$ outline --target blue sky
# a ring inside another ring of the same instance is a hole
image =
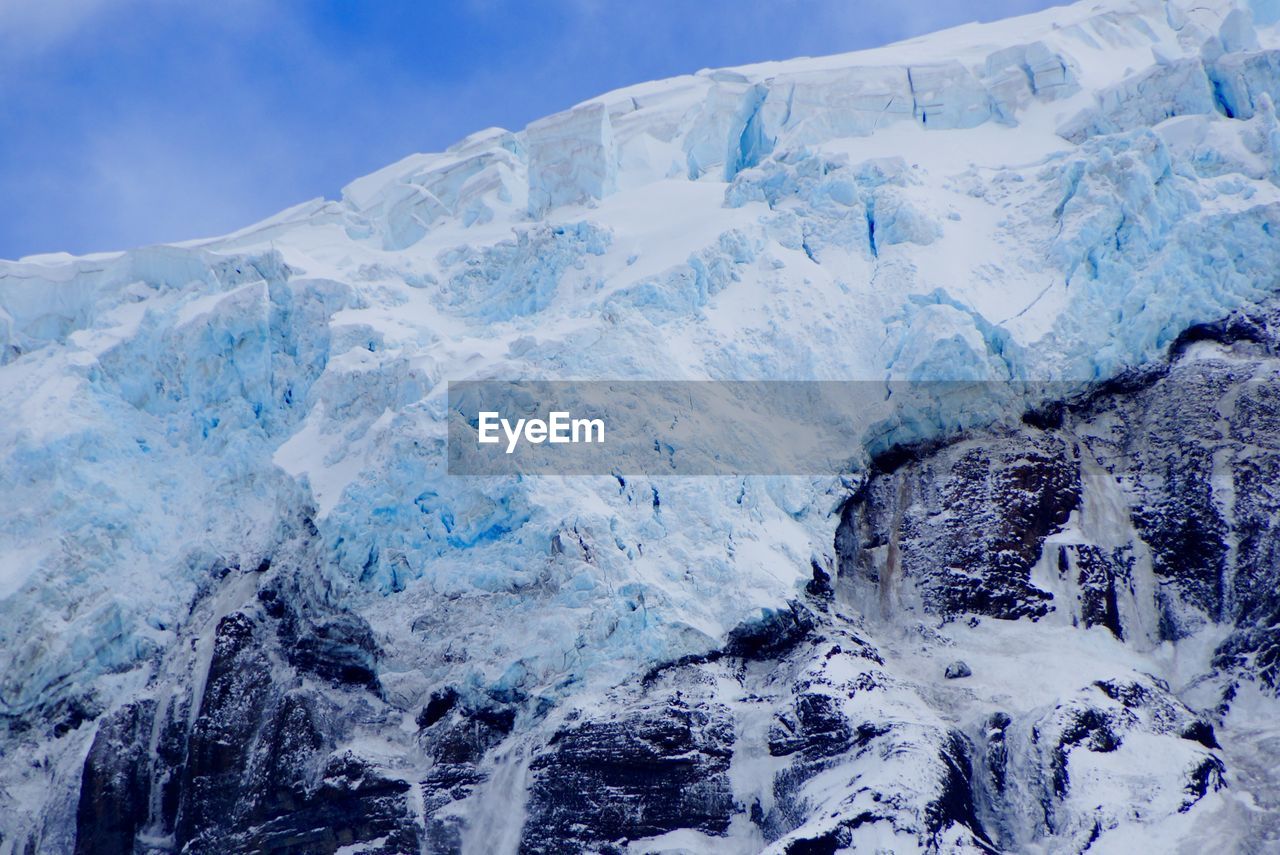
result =
[[[1054,5],[1042,0],[768,0],[453,0],[364,0],[0,0],[0,259],[59,250],[87,252],[222,234],[314,196],[335,197],[344,183],[412,152],[438,150],[475,130],[494,125],[518,129],[531,120],[618,86],[718,66],[856,50],[972,20],[990,20]]]

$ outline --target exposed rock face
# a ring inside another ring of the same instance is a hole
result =
[[[849,618],[819,605],[795,604],[790,609],[810,628],[796,635],[792,623],[768,614],[735,635],[751,635],[766,652],[744,655],[727,652],[704,661],[673,666],[639,686],[611,693],[603,715],[593,709],[570,712],[536,753],[529,767],[529,799],[521,851],[623,851],[627,843],[678,831],[709,846],[739,824],[759,840],[785,852],[822,851],[823,841],[859,841],[886,834],[925,848],[946,845],[961,851],[980,851],[989,845],[974,810],[970,745],[965,736],[939,722],[896,721],[884,714],[900,698],[900,687],[882,671],[880,654],[850,630]],[[912,778],[912,795],[904,796],[894,786]],[[830,786],[836,778],[849,781],[847,786]]]
[[[559,706],[524,694],[441,685],[412,714],[389,707],[379,671],[382,652],[368,625],[330,600],[307,572],[309,527],[295,525],[293,547],[253,571],[231,571],[194,613],[209,629],[185,658],[169,659],[142,698],[100,715],[83,767],[75,812],[75,852],[206,852],[463,852],[492,845],[524,852],[622,852],[638,841],[670,840],[692,849],[730,840],[777,853],[852,851],[875,845],[948,852],[1013,851],[1040,839],[1084,849],[1136,816],[1177,816],[1224,791],[1231,770],[1212,718],[1229,710],[1241,679],[1275,688],[1277,648],[1269,628],[1277,610],[1276,522],[1280,509],[1270,475],[1280,471],[1277,318],[1263,313],[1195,330],[1175,346],[1170,365],[1061,403],[1032,418],[896,457],[898,465],[875,472],[842,510],[834,580],[818,557],[800,598],[736,627],[713,652],[667,664],[584,705]],[[940,630],[983,620],[1102,631],[1113,645],[1172,641],[1213,622],[1232,627],[1217,652],[1216,710],[1195,711],[1162,680],[1131,671],[1081,682],[1049,703],[1007,711],[972,700],[991,668],[944,657],[926,679],[902,672],[904,650],[923,646],[945,657],[952,643]],[[399,717],[413,722],[415,760],[394,764],[359,747],[358,734],[382,732]],[[882,618],[908,622],[906,640],[890,632],[889,652],[868,639],[888,632]],[[1124,769],[1146,768],[1143,787],[1124,788]]]
[[[0,854],[746,852],[1280,851],[1280,319],[1280,138],[1276,0],[1089,1],[1026,21],[976,27],[867,54],[707,72],[612,93],[517,132],[487,130],[438,155],[415,155],[320,201],[221,239],[90,258],[46,256],[0,266]],[[448,471],[444,384],[460,376],[972,379],[1059,376],[1090,379],[1009,412],[964,398],[839,455],[827,478],[457,478]]]
[[[776,692],[767,746],[778,767],[773,779],[772,808],[763,811],[760,823],[764,836],[786,852],[824,851],[863,846],[876,839],[899,838],[907,846],[984,852],[991,843],[975,812],[970,741],[939,719],[901,720],[889,712],[900,700],[904,686],[883,670],[884,661],[877,650],[841,625],[845,622],[837,612],[829,631],[817,632],[776,669],[795,680],[789,691],[774,675],[764,680],[762,698]],[[908,789],[898,789],[914,778]]]
[[[466,822],[453,808],[473,794],[477,787],[485,783],[489,773],[480,767],[485,757],[511,733],[515,720],[514,708],[499,706],[474,706],[460,700],[456,691],[450,688],[434,694],[416,721],[426,742],[431,765],[420,785],[426,824],[426,845],[429,852],[460,852]],[[511,810],[516,806],[507,804],[502,809]]]
[[[904,590],[904,581],[927,611],[945,616],[979,614],[1012,618],[1041,618],[1053,609],[1051,594],[1032,583],[1030,570],[1040,560],[1044,538],[1062,527],[1081,499],[1080,475],[1070,446],[1057,436],[1016,436],[1004,441],[955,445],[931,459],[875,478],[867,486],[864,500],[853,505],[838,538],[846,575],[860,574],[891,596]],[[885,601],[886,608],[899,608],[901,604]]]
[[[367,694],[372,672],[352,669],[348,644],[314,645],[298,640],[298,619],[273,614],[280,577],[265,581],[258,598],[269,608],[233,611],[215,621],[207,668],[200,683],[156,681],[155,698],[129,704],[102,719],[85,762],[76,826],[77,853],[113,853],[139,851],[316,853],[358,842],[375,841],[364,852],[413,852],[420,835],[406,799],[411,785],[348,750],[337,750],[355,718],[376,716],[377,696],[355,697],[341,688],[345,677]],[[328,612],[294,582],[292,607],[309,613],[308,624],[345,627],[366,645],[373,644],[367,628],[354,616]],[[302,668],[330,677],[329,688],[303,678]]]
[[[961,440],[874,474],[846,508],[837,538],[842,580],[860,600],[878,600],[888,612],[917,611],[950,620],[966,616],[1068,620],[1075,625],[1105,627],[1118,639],[1177,640],[1214,621],[1235,627],[1218,652],[1220,665],[1236,665],[1274,688],[1276,648],[1267,629],[1278,605],[1277,523],[1280,499],[1269,485],[1280,470],[1277,420],[1280,416],[1280,327],[1275,313],[1260,312],[1192,330],[1173,350],[1178,356],[1167,368],[1151,369],[1058,406],[1051,424],[1038,418]]]
[[[733,719],[728,707],[714,703],[691,703],[679,693],[658,706],[628,711],[611,720],[573,722],[555,733],[530,766],[529,814],[521,852],[562,852],[570,841],[589,846],[656,836],[683,828],[711,835],[723,835],[735,811],[728,774],[734,741]]]
[[[1175,640],[1211,621],[1234,626],[1217,652],[1220,713],[1229,708],[1240,678],[1275,687],[1276,646],[1268,629],[1277,609],[1276,523],[1280,510],[1269,476],[1280,470],[1280,365],[1276,317],[1264,313],[1194,330],[1175,346],[1170,365],[1047,408],[1034,418],[898,457],[897,467],[876,471],[844,509],[835,544],[840,569],[834,581],[818,559],[802,598],[738,627],[710,654],[672,663],[585,706],[557,707],[515,691],[495,695],[447,685],[433,692],[413,716],[423,771],[408,777],[347,746],[355,730],[386,726],[377,641],[361,619],[334,606],[286,560],[240,576],[245,604],[211,620],[202,682],[157,680],[149,696],[103,715],[85,761],[76,814],[76,851],[328,852],[359,843],[369,852],[461,852],[491,842],[530,853],[573,851],[622,852],[633,842],[680,836],[686,847],[734,838],[779,853],[838,852],[885,841],[929,851],[998,851],[1049,838],[1083,849],[1136,815],[1183,814],[1226,786],[1229,770],[1211,719],[1190,709],[1162,680],[1132,672],[1083,684],[1049,704],[1016,713],[988,708],[969,723],[933,711],[941,684],[955,678],[960,698],[978,677],[966,662],[944,659],[932,684],[898,675],[894,658],[871,643],[859,611],[953,623],[973,618],[1098,629],[1118,644]],[[481,827],[504,797],[520,820],[502,837],[486,838]],[[1119,770],[1147,764],[1147,784],[1116,795]],[[919,637],[945,654],[949,640],[920,623]]]
[[[102,722],[86,760],[81,786],[77,822],[77,854],[131,852],[136,836],[148,819],[151,793],[150,760],[146,752],[154,722],[155,708],[154,701],[128,705]]]

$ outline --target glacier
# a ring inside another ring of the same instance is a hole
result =
[[[435,852],[1124,851],[1136,845],[1261,852],[1280,841],[1280,736],[1267,590],[1275,596],[1270,428],[1236,424],[1201,451],[1178,445],[1178,418],[1130,437],[1138,412],[1093,399],[1141,387],[1150,413],[1189,394],[1150,373],[1187,374],[1192,400],[1253,400],[1233,384],[1268,382],[1280,288],[1280,3],[1105,0],[948,31],[860,53],[706,71],[611,92],[513,132],[488,128],[439,153],[415,155],[229,236],[80,257],[57,254],[0,262],[0,772],[0,852]],[[1026,445],[964,477],[966,442],[1008,442],[1007,398],[906,401],[898,424],[848,452],[855,465],[837,477],[458,477],[445,467],[448,381],[528,379],[955,381],[1054,384],[1081,414]],[[1022,459],[1083,472],[1046,483],[1034,519],[1001,547],[946,528],[945,485],[981,483],[972,518],[1017,504]],[[1219,541],[1213,580],[1182,576],[1177,554]],[[1154,448],[1189,460],[1185,484],[1156,484]],[[970,545],[965,572],[938,569],[955,537]],[[1193,537],[1166,520],[1193,497]],[[946,681],[943,666],[960,657],[974,675]],[[915,455],[903,470],[884,462],[902,448]],[[580,803],[590,792],[617,794],[618,803]]]

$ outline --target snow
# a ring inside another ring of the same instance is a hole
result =
[[[467,680],[486,687],[513,680],[550,697],[622,679],[645,664],[708,650],[744,617],[787,600],[808,578],[808,556],[829,554],[843,485],[835,478],[454,478],[445,473],[444,383],[464,379],[1049,379],[1084,383],[1157,358],[1183,328],[1269,295],[1280,263],[1280,138],[1270,97],[1278,84],[1278,4],[1265,0],[1226,15],[1231,3],[1085,2],[991,25],[972,25],[862,53],[706,72],[617,90],[514,132],[489,128],[438,154],[415,154],[346,186],[339,201],[310,201],[226,237],[78,258],[59,253],[0,263],[0,413],[0,713],[21,714],[50,693],[101,684],[167,641],[154,625],[177,626],[216,566],[245,565],[272,550],[281,520],[301,510],[315,520],[325,573],[388,642],[387,669],[406,691],[461,677],[442,651],[456,638],[468,648]],[[1087,655],[1139,669],[1168,654],[1045,623],[1031,636],[985,627],[962,640],[975,676],[952,690],[961,712],[968,692],[1034,707],[1088,683],[1072,663]],[[995,400],[963,414],[928,407],[909,427],[916,438],[1002,413]],[[1081,525],[1098,538],[1123,512],[1092,493]],[[644,845],[696,849],[706,842],[686,835]],[[426,642],[411,626],[425,615],[439,627]],[[1012,670],[1007,645],[1027,649]],[[765,772],[735,765],[739,779]]]
[[[0,563],[0,600],[5,599],[16,593],[32,577],[45,550],[37,546],[21,546],[14,544],[5,550]]]

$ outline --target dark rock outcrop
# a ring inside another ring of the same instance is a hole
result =
[[[299,670],[336,683],[365,687],[375,692],[380,691],[377,676],[377,662],[380,652],[368,624],[355,613],[329,607],[311,586],[294,575],[277,576],[259,591],[258,598],[267,614],[274,618],[281,646],[289,663]]]
[[[589,719],[571,723],[555,733],[546,747],[530,764],[529,817],[520,851],[529,853],[560,852],[570,848],[619,844],[688,827],[716,836],[726,832],[735,807],[727,774],[735,742],[733,720],[725,706],[672,697],[661,703],[631,710],[604,720]]]
[[[377,683],[367,679],[345,680],[331,665],[349,658],[346,642],[283,647],[281,640],[297,641],[296,636],[280,632],[280,615],[249,608],[224,615],[214,626],[201,692],[192,698],[193,685],[156,683],[157,697],[124,706],[101,721],[85,763],[76,826],[77,853],[149,851],[149,840],[186,853],[325,853],[349,844],[373,841],[368,852],[416,852],[419,835],[406,797],[411,786],[351,752],[338,750],[350,730],[340,701],[299,679],[306,672],[366,690]],[[343,625],[325,616],[319,626]],[[326,640],[352,636],[331,633]]]
[[[154,723],[155,703],[149,700],[127,705],[104,719],[100,724],[84,766],[77,813],[77,855],[105,855],[132,851],[136,835],[146,823],[149,815],[151,790],[150,759],[147,755],[150,734]]]
[[[887,613],[918,610],[947,620],[966,615],[1004,619],[1040,619],[1054,612],[1086,627],[1104,627],[1121,641],[1146,632],[1151,642],[1184,638],[1210,621],[1234,627],[1218,651],[1217,665],[1280,689],[1280,635],[1273,630],[1280,611],[1280,473],[1280,314],[1259,311],[1196,327],[1173,345],[1169,364],[1137,371],[1034,409],[1034,416],[892,457],[893,467],[879,466],[843,510],[836,540],[841,584],[851,597]]]
[[[863,579],[885,592],[906,586],[917,592],[925,609],[946,617],[972,613],[1004,619],[1041,618],[1054,609],[1052,594],[1031,582],[1031,569],[1041,558],[1044,538],[1060,528],[1080,503],[1080,476],[1074,445],[1054,435],[1019,434],[948,446],[919,461],[873,477],[861,495],[846,506],[837,537],[842,577]]]

